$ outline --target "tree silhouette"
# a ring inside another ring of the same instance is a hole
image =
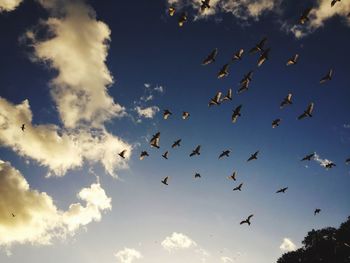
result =
[[[318,230],[313,230],[309,232],[302,242],[303,247],[295,251],[289,252],[282,255],[277,261],[277,263],[318,263],[322,262],[327,263],[350,263],[350,217],[348,217],[348,220],[340,225],[338,229],[330,227],[325,228]]]

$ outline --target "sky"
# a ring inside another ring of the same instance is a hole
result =
[[[331,7],[330,0],[300,1],[272,0],[211,0],[209,9],[200,12],[200,0],[111,1],[79,0],[0,0],[0,261],[5,262],[101,262],[108,263],[207,262],[274,263],[283,253],[297,249],[308,231],[329,226],[336,227],[350,215],[350,165],[345,164],[350,155],[350,99],[348,57],[346,51],[350,44],[349,25],[350,2],[343,0]],[[258,68],[259,54],[249,54],[249,50],[266,37],[265,48],[271,48],[268,59]],[[228,77],[217,79],[219,70],[240,48],[244,49],[242,60],[230,64]],[[209,108],[207,103],[220,91],[225,95],[230,87],[233,91],[233,99]],[[254,71],[248,91],[237,95],[240,80],[250,70]],[[219,50],[215,62],[205,66],[201,63],[215,47]],[[311,102],[315,104],[312,117],[297,120]],[[302,26],[297,22],[306,8],[311,8],[308,22]],[[235,124],[231,122],[232,110],[242,104],[241,115]],[[149,140],[160,131],[160,149],[152,148]],[[280,102],[291,92],[293,104],[280,109]],[[286,61],[296,54],[300,54],[296,65],[286,66]],[[202,146],[200,156],[188,157],[197,144]],[[320,80],[333,68],[332,79],[322,84]],[[178,19],[185,12],[188,18],[184,25],[179,28]],[[247,163],[248,157],[259,150],[258,159]],[[221,151],[231,150],[229,157],[218,159]],[[311,161],[300,161],[305,155],[316,153]],[[180,147],[172,149],[171,144],[178,139],[182,139]],[[250,225],[239,223],[253,213]],[[140,161],[140,151],[147,151],[150,156]],[[165,120],[162,113],[167,108],[173,114]],[[274,119],[281,119],[280,125],[273,129],[271,124]],[[188,119],[182,120],[182,111],[191,113]],[[174,17],[168,14],[168,7],[175,7]],[[326,170],[325,164],[335,162],[335,167]],[[237,171],[236,182],[227,178]],[[242,182],[242,191],[231,191]],[[288,187],[285,193],[277,194],[276,190]],[[125,160],[117,154],[126,149]],[[169,150],[168,161],[160,155]],[[168,186],[160,182],[169,176]],[[194,173],[200,173],[201,178],[194,179]],[[314,216],[315,208],[320,208],[321,212]]]

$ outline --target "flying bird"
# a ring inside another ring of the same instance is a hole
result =
[[[241,79],[240,84],[248,83],[252,80],[253,72],[254,71],[250,71],[246,74],[245,74],[243,78]]]
[[[201,175],[199,173],[195,173],[194,178],[201,178]]]
[[[229,74],[228,70],[229,68],[229,64],[225,64],[220,70],[218,74],[217,73],[217,78],[220,79],[225,77]]]
[[[344,162],[348,165],[350,164],[350,158],[349,158]]]
[[[200,2],[202,3],[201,6],[201,12],[203,12],[206,10],[204,9],[208,9],[212,6],[209,5],[210,1],[211,0],[204,0]]]
[[[288,66],[297,64],[298,58],[299,58],[299,54],[295,54],[293,57],[289,58],[289,59],[286,64]]]
[[[341,2],[341,0],[332,0],[331,3],[331,7],[333,7],[337,2]]]
[[[275,119],[272,123],[272,128],[275,128],[279,126],[281,121],[281,119],[277,118],[279,119]]]
[[[189,156],[191,157],[196,155],[200,155],[200,150],[201,146],[199,145],[193,150],[192,151],[192,152]]]
[[[22,124],[21,129],[23,132],[25,129],[25,124]]]
[[[314,153],[307,155],[303,158],[302,157],[301,161],[310,161],[315,157],[315,153]]]
[[[168,185],[168,181],[169,177],[168,176],[166,177],[162,180],[161,181],[164,185]]]
[[[316,208],[314,212],[315,217],[316,215],[317,214],[318,214],[322,211],[320,210],[322,209]]]
[[[235,191],[241,191],[241,190],[243,183],[240,183],[239,186],[236,187],[232,190]]]
[[[228,176],[228,179],[230,179],[234,181],[236,181],[236,177],[237,173],[235,170],[232,174],[233,175]]]
[[[309,21],[309,17],[308,17],[312,9],[313,8],[308,8],[306,9],[305,9],[299,19],[299,23],[303,25],[304,24]]]
[[[281,109],[285,107],[286,105],[290,105],[292,104],[292,100],[290,99],[292,99],[292,95],[290,92],[283,100],[280,105],[280,107]]]
[[[160,136],[160,132],[158,132],[151,138],[150,143],[151,147],[154,147],[159,149],[160,148],[159,146]]]
[[[166,151],[163,155],[162,153],[162,157],[165,159],[168,159],[168,151]]]
[[[220,105],[221,102],[220,101],[222,94],[221,92],[217,92],[214,98],[211,99],[208,105],[209,107],[215,105]]]
[[[231,100],[232,100],[232,89],[229,89],[227,92],[227,93],[223,99],[222,100],[222,101]]]
[[[186,13],[182,13],[182,14],[179,18],[178,23],[179,27],[183,27],[184,23],[187,22],[187,14]]]
[[[216,48],[203,60],[202,65],[207,65],[212,63],[215,62],[216,57],[218,53],[218,49]]]
[[[249,225],[250,227],[251,223],[250,220],[253,216],[253,214],[251,215],[246,219],[240,222],[240,225],[245,224],[245,223]]]
[[[235,53],[232,58],[232,61],[241,60],[244,52],[244,49],[241,49]]]
[[[170,110],[166,109],[163,111],[163,117],[166,121],[172,114],[172,112]]]
[[[185,120],[189,118],[190,117],[190,113],[185,111],[184,111],[182,115],[182,119]]]
[[[237,121],[238,117],[242,116],[241,115],[240,110],[241,112],[242,105],[240,105],[236,107],[233,111],[231,119],[232,123],[235,123]]]
[[[128,150],[124,150],[122,151],[118,154],[121,158],[125,159],[125,155],[127,151]]]
[[[253,160],[257,160],[258,158],[257,157],[259,153],[259,151],[257,151],[249,157],[247,161],[248,162]]]
[[[269,55],[270,49],[266,49],[260,56],[258,60],[258,63],[257,64],[259,68],[265,61],[269,59]]]
[[[298,120],[304,119],[304,118],[308,117],[312,117],[313,107],[314,109],[314,103],[310,103],[307,108],[302,114],[298,116]]]
[[[177,140],[173,143],[171,147],[173,148],[178,147],[179,147],[182,140],[180,139]]]
[[[13,213],[11,213],[11,215],[13,218],[17,216]]]
[[[221,159],[223,157],[229,157],[230,151],[231,150],[224,150],[226,151],[221,151],[223,152],[219,155],[218,159]]]
[[[321,78],[320,83],[321,84],[322,84],[328,81],[332,80],[333,74],[334,73],[333,69],[330,69],[327,74],[323,77]]]
[[[170,6],[168,9],[168,12],[169,16],[174,16],[176,10],[175,7]]]
[[[140,155],[140,158],[138,159],[142,160],[146,157],[150,156],[149,155],[147,151],[142,151]]]
[[[336,166],[336,164],[330,161],[331,162],[329,162],[324,166],[326,169],[330,169]]]
[[[251,49],[250,49],[249,53],[253,54],[259,52],[263,52],[264,50],[264,46],[267,40],[267,39],[265,36],[264,38]]]
[[[285,193],[288,188],[289,187],[285,187],[281,189],[277,191],[275,192],[277,193]]]

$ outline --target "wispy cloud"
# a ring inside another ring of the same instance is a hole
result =
[[[187,249],[193,247],[197,247],[197,243],[187,236],[181,233],[173,232],[171,236],[166,237],[161,243],[162,247],[168,251],[170,252],[174,250],[183,249]]]
[[[280,249],[284,252],[288,252],[293,251],[297,249],[296,245],[292,242],[292,240],[288,238],[284,238],[282,244],[281,242]]]
[[[144,118],[152,119],[160,109],[156,106],[152,106],[144,108],[142,108],[138,106],[136,106],[135,109],[139,117]]]
[[[134,262],[134,261],[142,258],[143,257],[141,253],[138,251],[132,248],[125,248],[122,250],[118,251],[115,255],[115,256],[118,260],[121,263],[130,263]]]
[[[321,158],[319,154],[315,153],[314,159],[312,159],[321,165],[319,166],[326,167],[326,165],[332,163],[332,161],[328,159],[324,158],[324,159]]]

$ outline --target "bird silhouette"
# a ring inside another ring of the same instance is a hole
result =
[[[299,23],[303,25],[304,24],[309,21],[309,17],[308,17],[312,9],[313,8],[308,8],[306,9],[305,9],[299,19]]]
[[[241,189],[243,185],[243,183],[240,183],[238,186],[233,189],[233,191],[241,191]]]
[[[320,210],[322,209],[316,208],[314,212],[315,217],[316,215],[317,214],[318,214],[322,211]]]
[[[172,114],[172,112],[170,110],[166,109],[163,111],[163,117],[166,121]]]
[[[174,15],[176,11],[175,7],[171,6],[168,8],[168,12],[169,16],[174,16]]]
[[[236,177],[237,173],[235,170],[232,174],[233,175],[228,176],[228,179],[230,179],[234,181],[236,181]]]
[[[218,49],[216,48],[203,60],[202,65],[207,65],[212,63],[215,62],[216,57],[218,53]]]
[[[219,155],[218,159],[221,159],[223,157],[229,157],[230,151],[231,150],[226,150],[222,151],[223,152]]]
[[[241,60],[244,52],[244,49],[241,49],[235,53],[232,58],[232,61]]]
[[[25,129],[25,124],[22,124],[21,129],[23,132]]]
[[[118,154],[121,158],[125,159],[125,155],[127,151],[128,150],[124,150],[122,151]]]
[[[195,173],[194,178],[201,178],[201,175],[199,173]]]
[[[270,49],[266,49],[260,56],[257,63],[258,67],[260,67],[265,61],[269,59],[269,55]]]
[[[11,215],[13,218],[17,216],[13,213],[11,213]]]
[[[162,180],[161,181],[164,185],[168,185],[168,181],[169,177],[168,176],[166,177]]]
[[[288,66],[297,64],[298,58],[299,58],[299,54],[295,54],[293,57],[289,58],[289,59],[286,64]]]
[[[140,155],[140,158],[138,159],[142,160],[146,157],[150,156],[149,155],[147,151],[142,151]]]
[[[286,187],[282,188],[275,192],[278,193],[285,193],[288,188],[289,187]]]
[[[222,94],[221,92],[217,92],[214,98],[211,99],[208,105],[210,107],[214,105],[220,105],[221,102],[220,101]]]
[[[337,2],[341,2],[341,0],[332,0],[331,3],[331,7],[333,7]]]
[[[250,227],[251,223],[250,220],[253,216],[253,214],[251,215],[246,219],[240,222],[240,225],[244,224],[248,224]]]
[[[302,114],[298,116],[298,120],[304,119],[304,118],[308,117],[312,117],[312,113],[314,108],[314,103],[310,103],[307,108]]]
[[[225,64],[220,70],[217,75],[217,78],[220,79],[225,77],[229,74],[228,70],[229,68],[229,64]]]
[[[325,76],[321,78],[320,83],[321,84],[322,84],[328,81],[332,80],[333,75],[334,73],[333,69],[330,69]]]
[[[290,92],[283,100],[280,105],[280,108],[282,109],[287,105],[291,105],[292,103],[292,99],[291,101],[292,97],[292,95]]]
[[[265,36],[263,39],[252,48],[250,49],[249,53],[253,54],[259,52],[263,52],[264,50],[264,46],[267,41],[267,39]]]
[[[300,160],[302,161],[310,161],[315,157],[315,153],[313,153],[308,155],[307,155]]]
[[[160,132],[158,132],[151,138],[150,143],[151,147],[154,147],[159,149],[160,148],[159,144],[160,138]]]
[[[180,139],[177,140],[173,143],[171,147],[173,148],[178,147],[179,147],[182,140]]]
[[[336,166],[336,164],[330,161],[330,163],[329,161],[326,165],[325,163],[325,168],[328,169],[330,169]]]
[[[184,27],[182,26],[186,23],[184,22],[187,22],[187,15],[186,13],[182,13],[179,18],[178,23],[179,27]]]
[[[202,3],[201,6],[201,12],[203,12],[206,10],[204,9],[208,9],[212,6],[209,5],[210,1],[211,0],[202,0],[201,3]]]
[[[272,128],[275,128],[279,126],[281,121],[282,120],[278,118],[278,119],[273,120],[272,124]]]
[[[194,150],[192,150],[191,154],[189,156],[191,157],[196,155],[200,155],[200,151],[201,147],[199,144]]]
[[[162,157],[165,159],[168,159],[168,151],[166,151],[163,155],[162,153]]]
[[[190,113],[185,111],[182,113],[182,119],[185,120],[189,118],[190,117]]]
[[[222,100],[223,101],[232,100],[232,89],[229,89],[227,92],[227,94],[225,96]]]
[[[259,151],[257,151],[249,157],[247,161],[248,162],[253,160],[257,160],[258,158],[257,157],[259,153]]]
[[[240,105],[236,107],[233,111],[231,118],[232,123],[235,123],[237,121],[238,117],[242,116],[241,115],[241,111],[242,105]]]

